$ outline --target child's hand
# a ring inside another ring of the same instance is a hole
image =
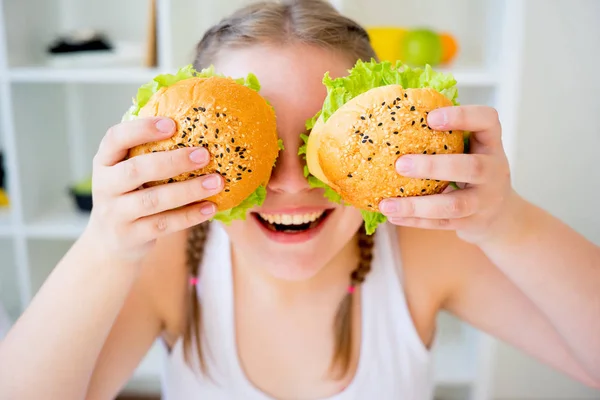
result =
[[[408,155],[400,157],[396,164],[396,169],[401,175],[418,178],[425,178],[466,183],[465,188],[436,195],[388,199],[381,202],[380,209],[388,218],[391,223],[422,228],[443,229],[455,230],[460,237],[470,242],[478,242],[497,233],[501,224],[496,223],[512,211],[514,193],[511,186],[509,165],[501,143],[501,127],[497,113],[493,108],[482,106],[460,106],[436,109],[428,114],[428,123],[433,129],[446,130],[462,130],[471,132],[470,154]]]
[[[223,186],[223,178],[216,173],[182,182],[177,182],[138,190],[144,183],[170,178],[185,172],[202,168],[208,164],[210,156],[206,148],[183,148],[170,151],[151,153],[124,160],[129,148],[145,143],[168,138],[174,134],[175,124],[171,119],[147,118],[120,123],[108,130],[101,143],[93,163],[93,208],[86,234],[88,238],[93,237],[92,242],[110,257],[136,261],[145,254],[155,239],[206,221],[216,212],[214,204],[200,201],[219,192]]]

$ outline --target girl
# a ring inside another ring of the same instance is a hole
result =
[[[238,77],[254,71],[262,84],[261,92],[276,109],[279,135],[286,145],[269,182],[267,200],[256,212],[274,215],[309,214],[332,210],[318,231],[279,235],[277,240],[265,235],[257,219],[251,216],[228,227],[206,222],[215,210],[207,201],[190,205],[221,190],[222,178],[217,175],[140,191],[134,190],[144,182],[158,180],[205,165],[210,156],[204,149],[187,148],[125,160],[127,148],[173,134],[173,120],[155,118],[119,123],[108,130],[93,161],[94,208],[85,232],[60,262],[0,346],[0,399],[110,399],[118,392],[157,337],[168,350],[163,383],[165,399],[427,399],[432,397],[430,348],[435,336],[437,314],[443,309],[521,349],[587,385],[597,386],[600,379],[600,250],[564,224],[520,197],[512,188],[496,111],[484,106],[449,107],[429,113],[427,122],[432,128],[474,131],[472,154],[465,156],[405,156],[395,165],[400,174],[468,183],[466,190],[419,198],[386,199],[379,205],[390,221],[371,236],[364,235],[358,210],[327,202],[320,190],[311,190],[303,175],[303,162],[297,155],[305,122],[319,110],[326,95],[321,80],[326,70],[334,77],[344,75],[357,59],[368,60],[375,55],[363,27],[340,15],[324,1],[307,0],[255,5],[243,8],[208,31],[197,46],[196,69],[213,64],[222,74]]]

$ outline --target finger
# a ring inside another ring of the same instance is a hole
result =
[[[204,222],[208,220],[214,216],[216,209],[215,204],[208,202],[204,202],[191,205],[176,209],[163,212],[159,214],[142,218],[134,222],[130,227],[129,234],[133,237],[140,238],[142,242],[149,242],[161,237],[186,229]]]
[[[158,140],[163,140],[170,137],[175,133],[176,125],[172,119],[155,117],[149,118],[141,118],[123,122],[113,126],[109,129],[101,141],[94,162],[103,166],[111,166],[124,159],[129,149],[138,145]]]
[[[207,149],[202,147],[198,148],[191,147],[140,155],[121,162],[114,166],[106,169],[108,171],[105,179],[111,183],[110,192],[116,194],[122,194],[136,189],[146,183],[156,181],[165,180],[181,174],[205,167],[208,163],[210,159],[210,155]]]
[[[143,217],[159,213],[194,203],[205,199],[220,192],[223,187],[223,177],[217,174],[213,174],[185,181],[164,184],[129,193],[117,199],[117,212],[130,221]]]
[[[403,176],[417,178],[469,183],[477,185],[489,182],[494,170],[494,159],[492,155],[478,154],[449,154],[427,155],[418,155],[408,154],[400,157],[396,162],[396,171]]]
[[[463,219],[435,219],[413,218],[404,218],[396,217],[398,218],[389,219],[389,222],[395,225],[425,229],[448,230],[458,230],[463,228],[468,222],[467,220]]]
[[[478,191],[473,188],[442,194],[422,196],[386,199],[379,203],[379,209],[387,218],[414,218],[437,219],[452,219],[468,217],[474,214],[479,210],[481,201]]]
[[[467,106],[445,107],[433,110],[428,114],[427,119],[428,125],[433,129],[442,131],[455,130],[460,130],[473,132],[471,137],[484,145],[494,147],[501,145],[501,125],[499,119],[498,112],[493,108],[488,106],[474,105],[465,105]]]

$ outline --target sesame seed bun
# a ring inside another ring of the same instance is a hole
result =
[[[181,181],[212,173],[220,173],[225,179],[224,191],[205,200],[215,202],[219,211],[228,210],[238,205],[257,189],[262,184],[267,184],[279,152],[275,113],[271,106],[256,91],[237,83],[233,79],[217,76],[206,78],[196,77],[183,80],[157,91],[148,102],[139,112],[138,117],[164,116],[173,119],[177,125],[176,133],[169,139],[144,144],[130,149],[128,156],[133,157],[151,152],[172,150],[182,147],[206,147],[212,157],[207,167],[178,175],[168,180],[151,182],[146,186],[152,186],[177,181]]]
[[[438,91],[430,88],[404,89],[399,85],[389,85],[372,89],[354,98],[343,105],[325,122],[318,120],[310,134],[307,145],[307,163],[310,173],[339,193],[345,203],[367,211],[378,211],[378,203],[385,198],[428,195],[442,192],[450,182],[403,177],[396,171],[394,165],[398,158],[406,154],[429,154],[462,153],[464,149],[463,131],[434,131],[427,124],[427,113],[436,108],[452,106],[452,102]]]

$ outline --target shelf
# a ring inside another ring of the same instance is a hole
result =
[[[5,208],[0,208],[0,238],[3,237],[7,237],[12,235],[13,231],[12,223],[11,218],[11,213],[9,209]]]
[[[144,83],[153,79],[156,75],[161,73],[158,69],[144,68],[99,68],[95,69],[81,68],[59,68],[37,67],[22,67],[9,70],[9,80],[13,82],[40,83],[89,83],[93,84],[116,83]]]
[[[58,207],[46,213],[42,214],[39,218],[35,218],[32,222],[26,225],[25,230],[26,236],[30,238],[49,239],[77,239],[85,229],[90,215],[71,208],[65,207]]]

